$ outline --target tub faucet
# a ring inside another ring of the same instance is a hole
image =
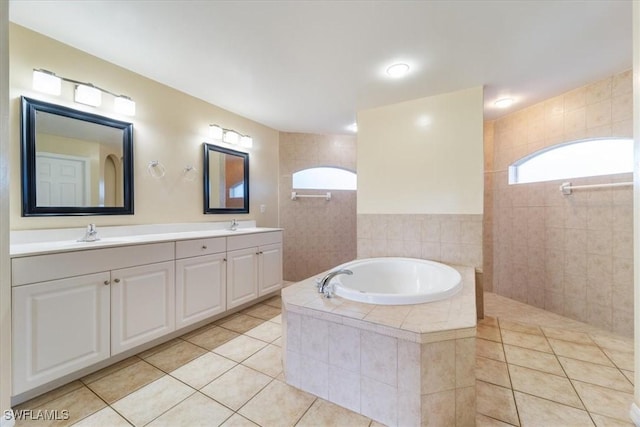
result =
[[[236,219],[232,219],[229,229],[229,230],[234,231],[236,231],[239,225],[238,221]]]
[[[97,236],[98,231],[97,230],[95,223],[91,223],[87,225],[87,229],[83,238],[78,240],[80,242],[92,242],[100,240]]]
[[[346,269],[341,269],[330,272],[323,277],[318,283],[318,292],[323,293],[326,298],[331,298],[333,294],[331,288],[329,284],[332,278],[338,275],[344,274],[351,275],[354,273],[350,270]]]

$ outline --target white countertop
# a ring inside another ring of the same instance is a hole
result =
[[[10,246],[10,254],[11,258],[45,254],[103,248],[182,240],[235,236],[240,235],[278,231],[283,229],[275,228],[256,227],[254,221],[241,221],[238,229],[234,231],[222,227],[221,223],[165,224],[134,226],[98,227],[98,236],[100,240],[89,242],[79,242],[78,240],[84,236],[84,229],[32,230],[12,232],[12,242]],[[38,242],[38,233],[43,238]],[[228,221],[222,224],[228,225]]]

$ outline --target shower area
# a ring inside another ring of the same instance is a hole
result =
[[[485,194],[483,254],[484,289],[627,337],[633,337],[633,205],[632,172],[626,173],[509,185],[509,168],[514,162],[540,150],[567,142],[596,138],[633,138],[632,74],[630,70],[569,92],[493,121],[485,122]],[[563,181],[570,181],[572,186],[593,185],[564,194],[559,187]]]

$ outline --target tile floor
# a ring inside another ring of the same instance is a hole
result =
[[[78,426],[235,426],[380,426],[376,422],[289,386],[284,382],[280,357],[280,299],[276,297],[99,371],[23,404],[13,409],[52,410],[69,410],[69,420],[53,422],[18,420],[17,426],[73,425]],[[608,426],[631,425],[627,416],[633,393],[633,351],[632,340],[614,336],[581,323],[491,294],[485,294],[486,318],[478,324],[477,354],[477,426]]]

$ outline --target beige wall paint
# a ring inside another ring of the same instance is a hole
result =
[[[483,91],[481,87],[469,89],[358,112],[358,214],[481,214],[483,209]]]
[[[16,166],[11,170],[11,229],[75,227],[94,221],[97,225],[114,225],[228,220],[232,218],[255,219],[260,226],[278,226],[278,132],[272,129],[217,107],[19,26],[10,24],[10,125],[11,164]],[[19,97],[23,95],[132,122],[134,126],[135,215],[78,217],[20,217],[20,137],[19,133],[20,111]],[[211,122],[253,136],[254,146],[250,151],[250,215],[203,215],[202,164],[202,143],[207,139],[207,129]],[[73,102],[73,85],[64,82],[62,96],[56,97],[34,92],[31,87],[32,68],[43,68],[72,79],[90,82],[115,92],[131,96],[136,102],[136,117],[117,116],[112,109],[113,97],[104,95],[103,106],[96,108],[86,107]],[[147,166],[151,160],[159,160],[166,167],[166,175],[161,179],[152,178],[147,172]],[[201,175],[193,181],[183,179],[182,172],[186,165],[195,165]],[[260,213],[259,207],[266,204],[266,213]]]
[[[640,309],[640,237],[637,231],[640,227],[640,113],[640,2],[634,0],[633,7],[633,107],[634,112],[633,119],[633,127],[635,143],[634,194],[634,225],[636,232],[634,232],[634,249],[635,253],[634,258],[635,322],[635,344],[634,405],[632,409],[636,423],[640,422]]]
[[[9,33],[8,0],[0,0],[0,411],[10,409],[11,381],[11,297],[9,255],[9,195],[10,191],[9,178],[9,88],[9,48],[8,37]],[[9,425],[3,419],[0,424]]]

